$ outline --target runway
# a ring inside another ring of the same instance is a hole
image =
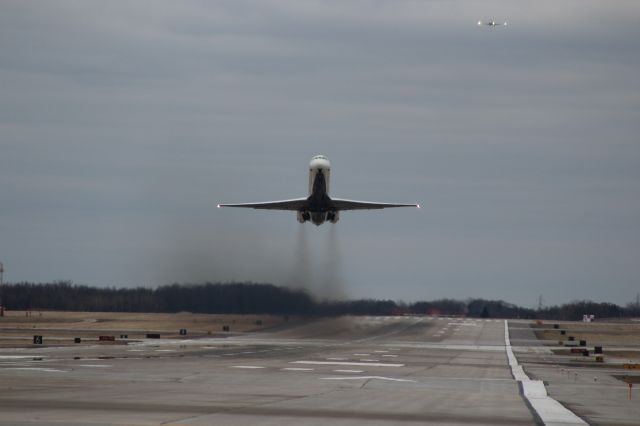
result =
[[[327,425],[405,425],[410,424],[511,425],[540,423],[540,419],[523,396],[521,384],[514,379],[505,348],[505,322],[501,320],[413,317],[341,317],[280,326],[264,331],[222,338],[144,340],[126,345],[0,349],[0,424],[13,425],[41,424],[52,425],[86,424],[185,425]],[[525,346],[521,343],[513,349],[532,357],[546,352],[534,344]],[[527,327],[516,323],[515,330]]]

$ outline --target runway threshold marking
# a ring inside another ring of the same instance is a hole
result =
[[[358,366],[381,367],[392,367],[396,368],[398,367],[402,367],[406,364],[383,363],[363,362],[354,362],[326,361],[306,361],[294,361],[290,363],[297,364],[322,365],[335,365]]]
[[[518,362],[513,352],[509,337],[508,321],[504,319],[505,346],[508,360],[513,375],[516,381],[521,382],[524,396],[545,425],[557,424],[570,425],[587,425],[587,423],[571,411],[547,394],[543,381],[537,380],[531,380]]]

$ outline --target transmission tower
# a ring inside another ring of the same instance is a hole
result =
[[[541,311],[543,308],[544,300],[542,295],[540,293],[538,300],[538,311]]]

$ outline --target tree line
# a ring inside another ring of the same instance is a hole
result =
[[[120,288],[112,287],[102,288],[74,284],[68,281],[49,283],[31,283],[25,282],[5,284],[1,290],[2,303],[7,310],[51,310],[119,312],[161,312],[172,313],[185,311],[196,313],[231,314],[259,314],[328,316],[347,315],[402,315],[406,314],[460,316],[484,318],[504,318],[580,320],[584,314],[592,314],[599,318],[640,316],[640,305],[637,300],[623,307],[610,303],[599,303],[588,301],[578,301],[536,310],[522,307],[500,300],[470,299],[465,301],[445,299],[407,303],[390,300],[367,299],[338,301],[318,301],[304,290],[281,287],[265,283],[227,283],[175,284],[151,288]]]

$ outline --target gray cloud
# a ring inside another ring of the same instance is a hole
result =
[[[101,285],[144,285],[193,280],[245,280],[286,282],[294,272],[297,224],[292,213],[215,210],[215,203],[275,199],[303,195],[306,190],[306,163],[314,153],[328,154],[333,164],[333,194],[362,199],[422,202],[423,210],[344,213],[338,229],[346,294],[405,299],[484,296],[533,305],[541,292],[549,302],[583,297],[624,303],[637,293],[640,203],[640,110],[638,2],[624,1],[611,5],[596,1],[536,2],[407,1],[131,2],[62,2],[50,3],[3,2],[0,6],[0,203],[0,255],[10,280],[47,280],[61,278]],[[313,227],[305,234],[313,252],[320,257],[329,229]],[[504,29],[476,28],[476,20],[507,17],[512,25]]]

